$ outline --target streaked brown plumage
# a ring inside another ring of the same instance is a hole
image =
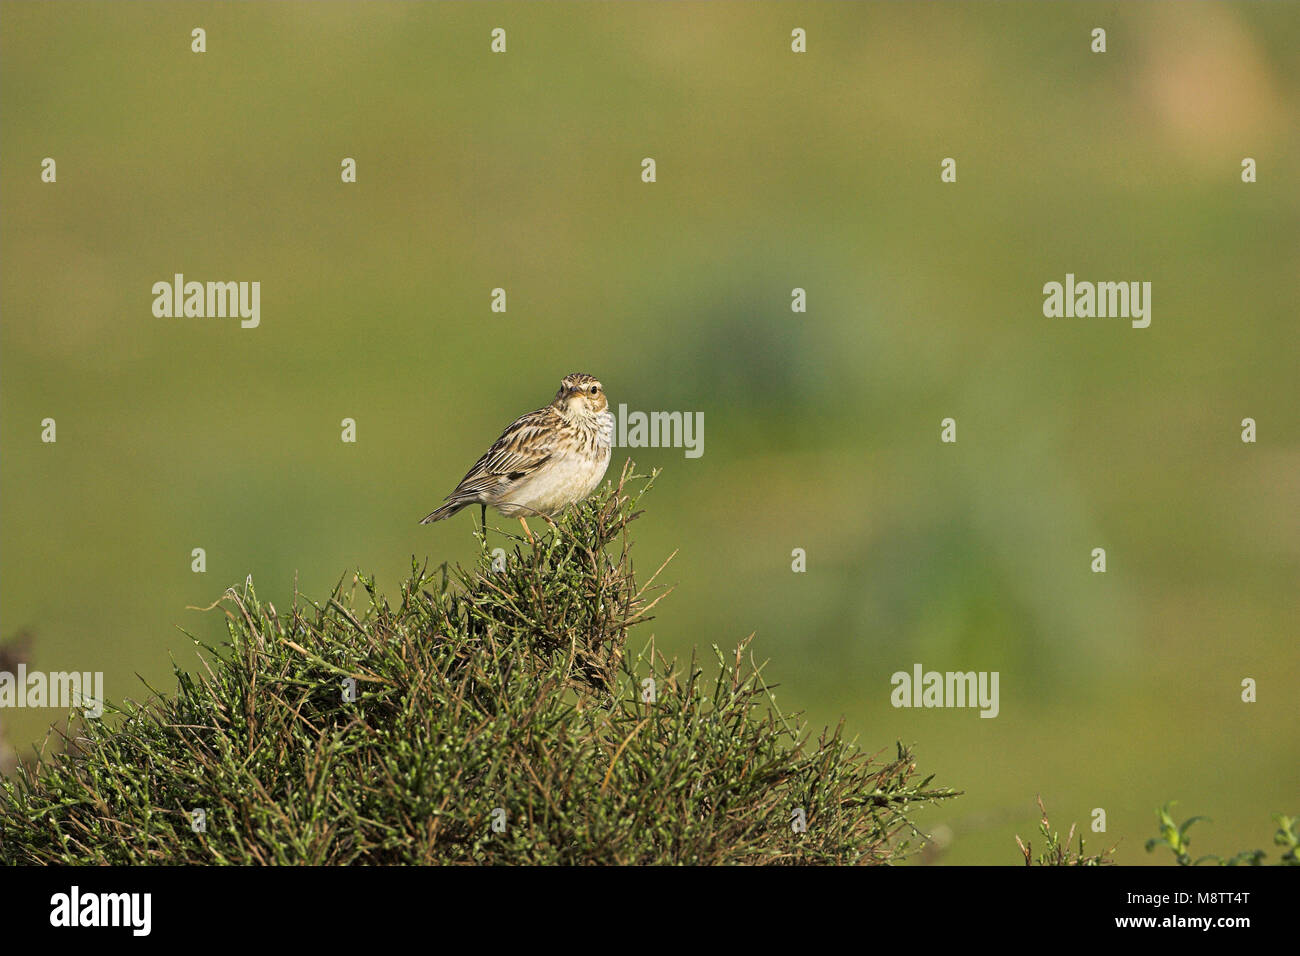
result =
[[[442,505],[420,521],[426,524],[449,517],[468,505],[479,503],[484,513],[490,504],[506,517],[551,516],[589,495],[601,482],[611,457],[614,421],[601,383],[589,374],[575,373],[565,377],[552,403],[515,420],[468,472]]]

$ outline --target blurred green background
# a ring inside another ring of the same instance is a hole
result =
[[[1214,819],[1193,832],[1195,853],[1270,847],[1272,812],[1300,812],[1300,432],[1296,306],[1300,289],[1300,8],[1298,4],[25,3],[0,4],[0,261],[0,636],[34,633],[33,669],[104,670],[110,699],[170,685],[169,653],[187,668],[197,661],[180,627],[219,641],[221,618],[193,611],[251,573],[261,598],[324,597],[343,573],[361,567],[392,592],[415,556],[435,563],[473,559],[472,517],[418,526],[507,422],[549,400],[565,372],[596,373],[617,406],[705,413],[704,456],[641,448],[637,463],[664,468],[635,543],[643,574],[680,548],[667,576],[678,587],[641,635],[678,654],[749,635],[783,706],[847,728],[870,750],[915,741],[922,769],[967,795],[920,818],[946,836],[939,863],[1016,863],[1015,832],[1034,836],[1039,792],[1062,831],[1101,806],[1121,863],[1167,862],[1142,851],[1161,801]],[[1001,714],[891,708],[889,675],[918,661],[928,669],[1000,671]],[[260,280],[262,326],[244,331],[234,319],[155,319],[150,286],[179,272],[194,280]],[[1042,317],[1043,283],[1078,278],[1153,282],[1153,323]],[[58,712],[6,712],[11,741],[29,746]],[[939,422],[957,419],[959,444],[940,444]],[[1107,548],[1109,572],[1090,573],[1091,548]],[[1240,703],[1242,678],[1259,681],[1259,702]],[[495,26],[507,28],[507,54],[488,52]],[[357,159],[358,183],[340,182],[341,158]],[[1245,416],[1259,422],[1258,445],[1239,440]],[[942,158],[957,159],[958,182],[940,184]],[[489,311],[492,288],[507,289],[508,313]],[[1258,160],[1259,182],[1240,182],[1244,156]],[[57,419],[58,444],[40,443],[44,417]],[[357,419],[358,443],[340,442],[342,418]],[[45,156],[57,159],[58,184],[39,181]],[[790,52],[792,28],[808,31],[808,53]],[[808,313],[791,313],[792,288],[807,289]],[[1095,26],[1107,29],[1108,53],[1089,51]],[[192,28],[207,30],[207,53],[190,52]],[[791,549],[807,550],[807,573],[791,573]],[[658,182],[640,182],[645,156],[657,159]],[[194,547],[206,548],[208,572],[190,571]]]

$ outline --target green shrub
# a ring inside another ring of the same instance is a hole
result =
[[[1182,866],[1194,866],[1206,863],[1228,866],[1247,865],[1263,865],[1268,854],[1259,849],[1239,852],[1228,859],[1212,854],[1195,859],[1191,856],[1189,830],[1196,822],[1209,819],[1198,815],[1187,819],[1181,824],[1177,824],[1172,815],[1173,801],[1157,809],[1160,835],[1147,841],[1146,849],[1149,853],[1161,846],[1167,847],[1173,854],[1177,863]],[[1284,848],[1285,852],[1281,856],[1277,865],[1300,866],[1300,835],[1297,828],[1300,818],[1276,814],[1274,818],[1279,827],[1274,834],[1274,844]]]
[[[1037,802],[1041,815],[1039,830],[1044,842],[1044,850],[1036,856],[1032,853],[1032,843],[1017,836],[1016,840],[1023,857],[1026,866],[1040,865],[1045,866],[1100,866],[1113,865],[1114,846],[1090,856],[1085,854],[1085,842],[1081,832],[1078,837],[1077,848],[1072,847],[1077,827],[1073,822],[1064,840],[1060,839],[1059,832],[1052,829],[1044,803],[1039,795]]]
[[[496,567],[487,548],[475,567],[428,571],[415,565],[394,607],[360,574],[321,605],[296,598],[287,612],[259,600],[250,585],[228,591],[218,605],[228,618],[229,646],[207,650],[196,674],[175,668],[176,692],[108,708],[102,721],[82,721],[66,749],[0,784],[0,861],[8,863],[311,863],[885,863],[898,860],[923,838],[908,816],[915,806],[954,795],[916,778],[912,755],[900,744],[884,762],[865,755],[834,730],[811,737],[799,722],[781,713],[743,641],[730,656],[713,649],[717,671],[666,660],[649,640],[640,654],[627,653],[628,635],[667,591],[633,576],[628,529],[648,480],[625,469],[617,485],[569,512],[531,547],[513,538],[512,553]]]

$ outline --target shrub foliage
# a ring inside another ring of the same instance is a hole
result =
[[[64,749],[0,783],[0,861],[8,863],[420,864],[888,863],[923,839],[909,817],[916,806],[954,795],[917,778],[912,755],[900,744],[884,759],[862,753],[836,729],[814,735],[777,707],[745,640],[728,655],[713,647],[709,666],[665,660],[649,639],[639,653],[628,652],[628,634],[667,592],[654,577],[638,586],[633,573],[628,530],[651,480],[628,469],[594,499],[570,510],[531,544],[507,536],[511,554],[485,552],[473,568],[413,569],[393,606],[360,574],[320,604],[297,597],[286,611],[258,599],[251,585],[227,591],[217,606],[228,618],[229,645],[204,648],[196,672],[175,668],[176,691],[110,707],[101,721],[80,721]]]

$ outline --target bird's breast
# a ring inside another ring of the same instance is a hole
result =
[[[613,416],[604,412],[587,423],[581,423],[556,445],[549,459],[531,474],[514,484],[502,494],[496,505],[505,516],[536,514],[554,515],[568,506],[587,497],[597,488],[604,477],[612,455]]]

